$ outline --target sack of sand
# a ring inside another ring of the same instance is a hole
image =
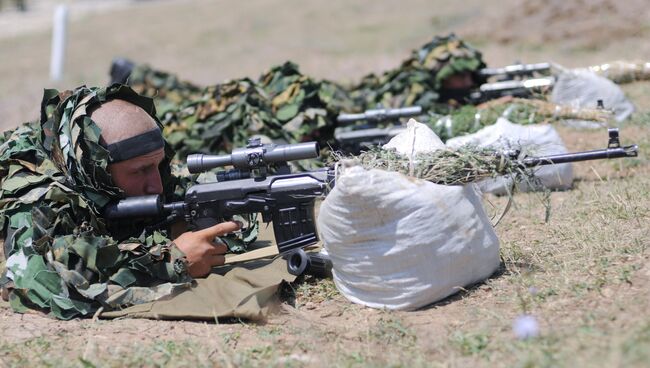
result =
[[[625,95],[621,88],[612,81],[589,70],[565,70],[558,75],[551,96],[551,101],[556,104],[567,105],[577,108],[596,108],[600,99],[603,103],[603,108],[614,111],[615,119],[620,122],[628,118],[634,112],[635,107]]]
[[[388,155],[395,155],[395,160],[389,160],[377,153],[370,153],[356,160],[340,163],[335,187],[321,205],[318,220],[318,226],[321,238],[333,264],[333,278],[337,288],[348,300],[371,307],[404,310],[413,310],[440,300],[490,276],[499,266],[499,241],[486,214],[474,184],[457,185],[440,185],[433,182],[461,184],[466,176],[442,173],[453,168],[419,163],[426,157],[438,163],[438,154],[458,158],[457,153],[449,152],[437,136],[426,126],[411,120],[408,124],[408,129],[394,138],[384,147]]]

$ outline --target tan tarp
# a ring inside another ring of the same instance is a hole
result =
[[[100,318],[116,318],[121,317],[175,320],[199,320],[214,321],[218,318],[230,317],[251,320],[262,320],[268,315],[269,309],[277,302],[277,292],[282,282],[292,282],[296,277],[288,273],[285,259],[278,258],[274,260],[263,259],[239,264],[235,267],[229,265],[214,269],[214,273],[203,279],[197,279],[192,288],[166,299],[134,306],[121,310],[101,313]]]

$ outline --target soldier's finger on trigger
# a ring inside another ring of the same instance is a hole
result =
[[[213,244],[210,245],[213,245],[205,250],[205,255],[210,256],[219,255],[224,253],[221,253],[219,248]]]
[[[223,255],[213,255],[215,256],[211,257],[211,264],[214,266],[221,265],[225,264],[225,256]]]
[[[211,239],[217,236],[224,235],[236,231],[240,229],[240,223],[232,221],[227,221],[229,222],[224,222],[202,230],[199,232],[207,238],[207,239]]]
[[[223,243],[221,244],[213,244],[216,252],[216,254],[224,254],[228,251],[228,247],[224,244]]]

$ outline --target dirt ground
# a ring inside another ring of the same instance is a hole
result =
[[[551,220],[546,224],[539,194],[517,194],[513,207],[496,229],[501,242],[501,269],[490,279],[441,302],[413,312],[378,311],[352,304],[339,294],[330,280],[307,280],[286,293],[295,295],[264,323],[254,324],[238,321],[223,323],[170,322],[126,319],[113,321],[95,320],[56,321],[45,316],[13,314],[6,304],[0,305],[0,366],[356,366],[647,366],[650,356],[650,226],[650,164],[647,153],[650,148],[650,82],[625,86],[625,91],[640,109],[634,120],[621,125],[622,144],[639,143],[640,158],[575,164],[575,189],[551,194]],[[396,65],[408,52],[438,34],[454,31],[483,50],[489,65],[550,60],[569,66],[589,65],[622,58],[650,60],[650,47],[642,40],[648,37],[648,10],[643,1],[552,1],[503,0],[498,3],[473,0],[462,2],[411,0],[398,3],[373,1],[288,2],[255,0],[243,2],[175,0],[159,1],[104,1],[96,12],[98,1],[68,1],[72,10],[65,80],[51,84],[47,78],[50,36],[47,23],[54,1],[34,2],[33,25],[20,28],[20,14],[8,9],[0,13],[0,127],[8,128],[37,115],[42,88],[105,84],[111,58],[120,55],[176,72],[186,79],[207,85],[230,77],[257,76],[272,65],[291,58],[308,74],[345,81]],[[565,127],[558,128],[570,151],[603,148],[607,139],[604,131],[580,131]],[[522,314],[532,315],[540,324],[540,337],[518,341],[512,331],[513,320]],[[486,208],[493,214],[506,205],[504,198],[486,197]]]

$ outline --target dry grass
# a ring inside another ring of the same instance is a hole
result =
[[[413,177],[429,181],[437,184],[452,185],[460,185],[479,181],[504,175],[514,176],[520,180],[534,181],[534,172],[525,168],[522,164],[506,152],[488,148],[481,148],[466,146],[458,149],[437,150],[432,152],[419,153],[411,157],[399,153],[393,149],[375,149],[364,152],[351,159],[350,163],[359,164],[367,170],[376,169],[397,172]]]
[[[415,312],[395,312],[367,309],[348,302],[337,292],[331,280],[312,280],[297,286],[288,299],[292,304],[260,326],[234,321],[224,324],[135,320],[102,321],[80,320],[61,322],[38,315],[14,315],[5,304],[0,305],[0,366],[276,366],[646,366],[650,358],[650,257],[650,189],[648,185],[650,140],[650,83],[638,83],[625,88],[643,112],[621,129],[622,144],[639,143],[640,158],[576,164],[577,179],[574,190],[551,194],[552,213],[549,223],[544,222],[544,210],[535,194],[517,194],[514,206],[496,229],[501,241],[502,268],[494,277],[447,300]],[[105,81],[110,58],[118,53],[174,71],[192,80],[205,82],[244,75],[255,75],[284,58],[298,60],[310,74],[343,79],[391,66],[410,50],[437,32],[468,25],[488,2],[473,1],[463,9],[446,2],[411,1],[396,6],[367,0],[353,3],[336,0],[325,6],[315,2],[225,2],[171,1],[138,3],[132,8],[102,15],[89,15],[74,24],[70,33],[76,41],[69,49],[69,74],[60,86],[72,86],[86,80],[91,85]],[[46,81],[49,34],[36,32],[0,41],[0,54],[13,56],[0,62],[0,114],[3,126],[13,125],[33,113]],[[617,57],[603,49],[565,55],[554,45],[531,49],[485,44],[489,60],[495,64],[514,60],[571,59],[573,65],[592,63],[598,55]],[[603,132],[583,132],[562,128],[560,132],[571,150],[602,148],[606,140]],[[540,337],[518,341],[511,332],[514,319],[525,312],[540,322]],[[487,209],[498,213],[508,199],[488,197]]]

